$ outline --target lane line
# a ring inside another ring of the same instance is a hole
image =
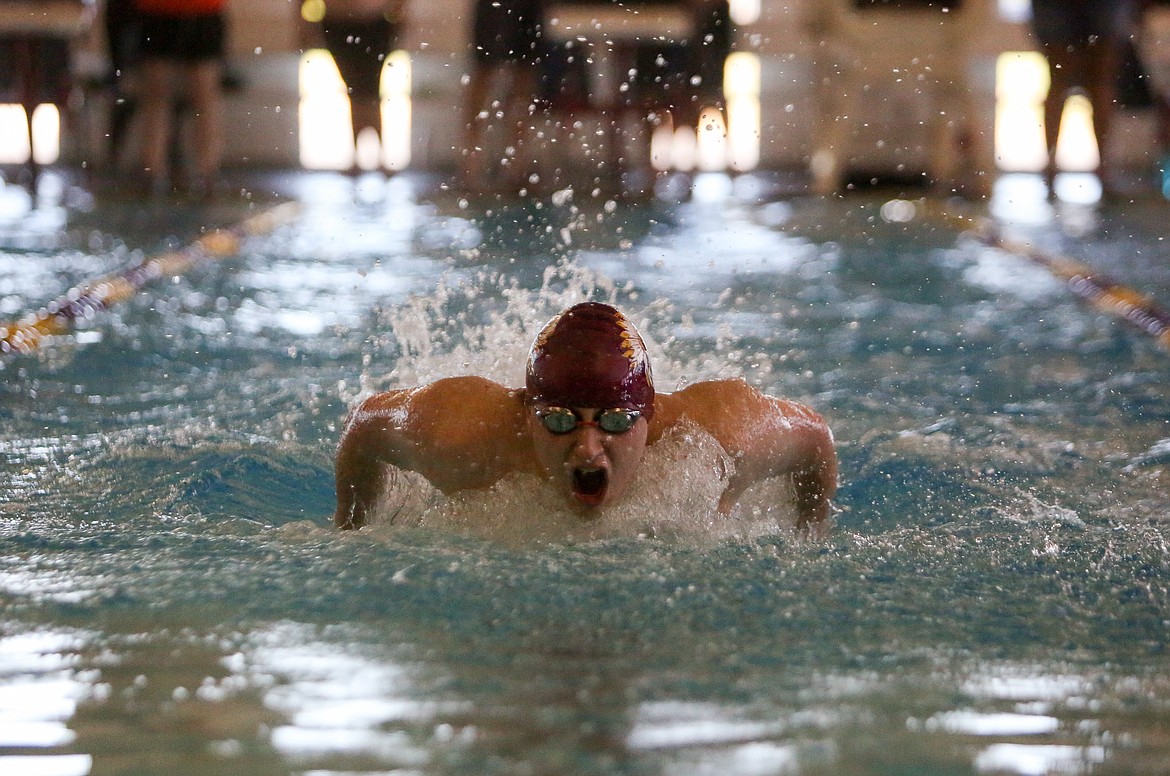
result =
[[[68,333],[76,323],[131,298],[147,285],[161,279],[182,275],[195,266],[206,261],[215,261],[237,255],[244,240],[249,237],[267,233],[293,220],[299,211],[298,203],[284,203],[255,214],[231,226],[211,231],[184,247],[153,256],[123,271],[104,276],[77,286],[39,310],[15,322],[0,324],[0,356],[30,353],[38,349],[46,338]]]
[[[1151,297],[1108,276],[1083,263],[1059,254],[1046,251],[1027,241],[1007,237],[996,223],[985,217],[969,217],[945,212],[946,219],[987,246],[1020,256],[1046,268],[1052,275],[1062,280],[1073,294],[1100,310],[1125,321],[1156,340],[1162,347],[1170,349],[1170,312]]]

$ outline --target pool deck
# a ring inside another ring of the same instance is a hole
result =
[[[35,197],[25,187],[12,183],[0,185],[0,251],[53,251],[83,246],[89,232],[97,228],[145,251],[147,259],[194,243],[211,230],[229,229],[281,204],[313,200],[324,187],[343,199],[350,195],[356,207],[379,203],[393,184],[397,197],[406,191],[410,201],[453,204],[471,213],[525,206],[542,198],[496,195],[468,197],[441,175],[412,171],[390,175],[374,171],[357,175],[305,170],[230,170],[213,197],[193,198],[181,195],[144,197],[128,191],[112,176],[49,168],[40,179]],[[1163,276],[1151,284],[1149,265],[1170,248],[1161,243],[1170,202],[1162,198],[1147,179],[1134,174],[1126,182],[1125,195],[1102,198],[1094,176],[1067,176],[1062,189],[1069,199],[1049,198],[1038,175],[1004,175],[994,183],[992,197],[977,201],[933,195],[927,188],[896,184],[855,185],[847,195],[825,199],[847,210],[851,202],[906,201],[916,203],[915,216],[934,218],[958,235],[979,223],[996,233],[989,244],[1035,261],[1074,286],[1061,267],[1102,277],[1121,290],[1115,309],[1133,298],[1151,306],[1157,319],[1170,304],[1170,290]],[[717,173],[661,177],[647,199],[668,207],[700,197],[698,181],[705,176],[730,185],[716,186],[718,198],[739,204],[778,201],[815,203],[805,176],[796,173],[759,171],[732,177]],[[1140,238],[1145,234],[1155,255],[1133,258],[1124,252],[1093,250],[1093,243]],[[174,275],[186,270],[183,261],[164,263],[157,275]],[[1170,332],[1148,332],[1170,343]]]

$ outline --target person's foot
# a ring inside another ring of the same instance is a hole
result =
[[[1057,198],[1055,182],[1056,184],[1057,171],[1054,165],[1049,164],[1043,172],[1043,178],[1047,193],[1047,199],[1054,202]]]
[[[130,177],[128,183],[127,190],[132,196],[151,201],[157,201],[165,199],[175,194],[175,188],[166,175],[156,175],[149,172],[142,172]]]
[[[192,175],[183,188],[182,192],[186,199],[194,202],[205,203],[220,199],[227,191],[218,175],[203,174],[205,175]]]

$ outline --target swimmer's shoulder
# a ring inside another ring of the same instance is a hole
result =
[[[705,429],[723,442],[731,442],[733,437],[740,436],[763,420],[798,415],[816,415],[808,408],[795,402],[765,394],[741,378],[723,378],[697,382],[673,393],[656,395],[655,415],[651,422],[650,439],[654,441],[669,428],[685,420]]]
[[[490,379],[473,375],[465,375],[440,379],[412,390],[412,400],[442,403],[453,402],[492,405],[498,409],[501,404],[507,405],[520,404],[516,396],[518,392]]]
[[[741,378],[725,378],[697,382],[672,393],[658,393],[655,398],[655,419],[661,416],[666,425],[671,425],[685,415],[691,416],[694,421],[715,411],[725,411],[732,408],[738,409],[745,403],[767,402],[768,398]]]
[[[442,378],[420,386],[389,390],[368,397],[357,405],[357,410],[374,411],[400,407],[413,409],[457,403],[473,405],[483,403],[494,403],[498,409],[500,403],[507,405],[521,405],[520,392],[483,377],[468,375]]]
[[[437,380],[420,386],[386,391],[369,396],[352,408],[349,418],[349,424],[377,419],[404,430],[433,430],[438,426],[479,426],[492,418],[510,424],[523,415],[523,402],[517,390],[510,389],[489,379],[477,376],[457,376]]]
[[[397,451],[396,464],[421,473],[444,492],[489,485],[510,471],[532,469],[524,434],[524,405],[519,392],[488,379],[476,376],[459,376],[442,379],[416,387],[385,392],[366,399],[354,412],[364,414],[368,425],[382,429]]]
[[[404,405],[411,422],[422,434],[447,441],[451,444],[473,447],[488,443],[498,436],[510,436],[523,429],[524,414],[523,403],[518,391],[491,380],[477,376],[458,376],[439,380],[412,390]]]
[[[778,413],[784,415],[816,416],[815,411],[800,402],[764,393],[741,378],[725,378],[697,382],[671,395],[670,401],[676,402],[681,412],[705,416],[741,417],[748,418],[759,413]]]

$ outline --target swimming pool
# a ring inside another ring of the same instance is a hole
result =
[[[298,222],[248,242],[241,256],[203,264],[85,322],[76,335],[1,363],[0,414],[0,773],[836,774],[1164,773],[1170,758],[1169,568],[1170,355],[1145,336],[1082,304],[1035,264],[959,235],[938,209],[873,191],[829,201],[789,195],[765,177],[700,176],[689,199],[632,205],[583,194],[515,203],[465,201],[418,175],[381,180],[301,173],[255,184],[251,203],[143,208],[63,186],[33,211],[7,205],[0,262],[0,319],[35,309],[86,279],[109,273],[271,203],[273,190],[302,204]],[[659,387],[731,373],[820,409],[840,442],[842,481],[836,527],[824,543],[802,542],[787,531],[703,540],[706,458],[668,460],[696,490],[638,507],[652,531],[632,523],[605,535],[504,542],[429,526],[426,516],[456,512],[455,528],[486,519],[540,521],[540,504],[506,491],[454,507],[416,504],[422,526],[341,534],[332,530],[332,450],[345,409],[362,392],[468,370],[517,383],[530,332],[563,304],[586,294],[619,302],[650,339]],[[1034,243],[1087,261],[1162,300],[1170,302],[1170,257],[1161,202],[1055,208],[1007,180],[989,210]]]

